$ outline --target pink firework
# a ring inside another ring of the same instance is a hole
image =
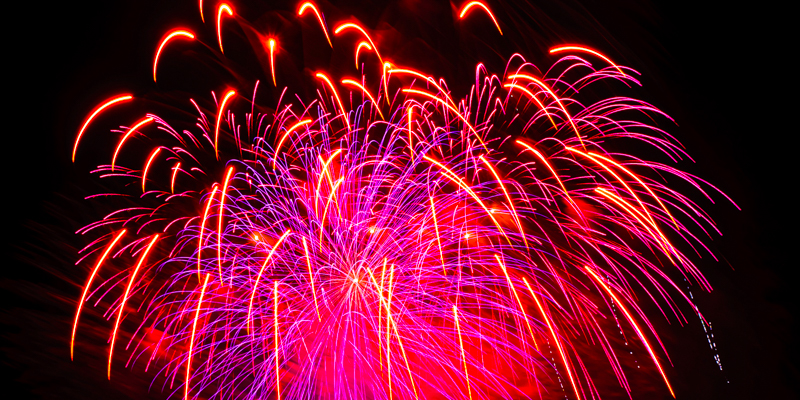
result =
[[[81,329],[81,311],[88,303],[104,305],[111,325],[107,351],[107,378],[124,365],[141,364],[163,379],[163,389],[174,398],[391,399],[598,398],[612,389],[596,384],[597,376],[614,376],[618,392],[632,394],[628,365],[631,353],[672,397],[669,355],[645,309],[657,309],[664,318],[687,323],[686,310],[708,325],[684,288],[689,281],[707,290],[711,287],[691,259],[697,254],[710,253],[699,236],[717,230],[712,220],[681,187],[707,199],[716,189],[699,178],[653,159],[678,160],[687,157],[679,143],[658,125],[672,122],[666,114],[644,101],[612,94],[639,84],[637,71],[611,61],[615,58],[581,44],[555,44],[546,55],[552,64],[542,67],[518,52],[504,55],[505,68],[494,71],[483,62],[470,66],[475,81],[455,83],[409,66],[415,62],[383,50],[388,39],[352,19],[330,22],[319,5],[305,1],[268,32],[239,14],[233,4],[199,2],[197,28],[171,28],[154,47],[153,82],[163,83],[158,64],[186,47],[225,67],[237,84],[209,85],[212,94],[155,101],[151,97],[124,93],[100,102],[87,116],[73,145],[72,160],[84,156],[81,146],[101,129],[94,122],[99,115],[119,116],[135,103],[150,110],[114,132],[118,141],[94,172],[117,189],[92,196],[93,201],[116,209],[78,232],[92,239],[78,261],[92,266],[76,310],[70,345],[71,356]],[[300,69],[286,38],[301,33],[346,61],[350,69]],[[234,68],[244,56],[226,48],[233,23],[249,43],[262,75],[250,81]],[[486,2],[468,1],[453,10],[454,20],[481,19],[501,41],[503,21]]]

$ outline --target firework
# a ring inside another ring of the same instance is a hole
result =
[[[169,111],[145,113],[114,132],[120,136],[108,160],[93,171],[117,189],[91,197],[112,211],[78,232],[96,238],[83,249],[80,262],[92,265],[75,314],[69,353],[74,356],[84,303],[104,304],[110,324],[106,374],[135,363],[155,370],[169,396],[185,398],[372,398],[376,399],[554,397],[593,399],[606,390],[595,383],[597,375],[613,375],[624,393],[632,394],[627,367],[630,352],[672,396],[670,358],[645,310],[658,308],[666,318],[686,323],[685,307],[708,325],[691,300],[684,281],[711,289],[687,251],[708,251],[695,233],[716,230],[712,220],[692,199],[673,187],[687,187],[707,197],[714,187],[655,158],[685,159],[682,146],[657,124],[671,119],[649,103],[626,97],[598,95],[639,85],[636,71],[585,45],[557,45],[548,50],[551,64],[543,70],[519,53],[509,54],[501,71],[474,64],[474,84],[454,84],[381,54],[381,42],[356,20],[328,21],[320,7],[308,1],[297,5],[294,23],[336,54],[353,54],[357,69],[342,73],[318,69],[299,78],[280,65],[293,62],[279,35],[262,33],[226,3],[211,5],[198,3],[201,29],[175,28],[154,46],[153,81],[159,83],[159,63],[176,46],[197,46],[225,65],[226,24],[237,23],[252,44],[265,76],[214,90],[210,95],[177,99]],[[80,127],[72,152],[73,161],[82,156],[80,144],[100,129],[92,123],[100,114],[119,114],[140,95],[121,94],[101,102]],[[502,38],[502,21],[485,2],[472,1],[453,11],[457,20],[485,18]],[[259,90],[275,94],[269,102],[259,101]]]

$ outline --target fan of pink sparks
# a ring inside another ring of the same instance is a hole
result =
[[[78,231],[94,240],[84,248],[78,264],[91,268],[75,313],[70,348],[72,358],[83,310],[94,305],[110,321],[107,374],[124,365],[141,365],[163,379],[160,387],[171,397],[218,399],[393,399],[598,398],[603,394],[637,395],[630,376],[662,381],[659,390],[675,396],[669,376],[674,374],[665,348],[645,310],[659,310],[664,319],[687,324],[684,308],[711,329],[690,298],[689,285],[712,288],[690,259],[710,252],[696,234],[717,231],[712,220],[690,197],[666,185],[673,181],[709,200],[713,186],[670,165],[624,153],[626,147],[675,162],[687,157],[679,143],[656,125],[672,121],[654,106],[629,97],[607,96],[589,103],[584,94],[639,86],[635,71],[584,45],[562,45],[548,50],[554,62],[544,71],[519,54],[508,55],[505,71],[490,72],[482,63],[474,66],[475,82],[461,98],[445,82],[383,56],[368,29],[352,19],[329,25],[319,7],[307,1],[298,6],[295,23],[333,51],[354,51],[356,78],[319,70],[311,75],[317,98],[301,98],[275,73],[282,60],[280,35],[261,35],[266,85],[281,94],[269,105],[257,104],[260,80],[247,87],[231,87],[172,106],[193,111],[195,119],[173,122],[151,112],[111,133],[120,136],[109,162],[93,172],[116,183],[119,190],[89,197],[116,210]],[[205,10],[199,2],[200,20],[217,41],[202,48],[222,61],[225,25],[251,26],[226,2]],[[125,93],[103,101],[88,115],[75,140],[73,162],[82,142],[99,133],[98,115],[122,117],[126,106],[137,101],[154,108],[158,106]],[[501,23],[485,2],[471,1],[454,10],[454,20],[485,24],[502,41]],[[158,79],[159,59],[173,48],[201,45],[199,35],[182,27],[168,32],[156,47],[152,80]],[[120,165],[143,147],[139,170]],[[617,392],[598,384],[598,379],[617,381]]]

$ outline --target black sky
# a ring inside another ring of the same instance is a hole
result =
[[[794,49],[788,47],[790,24],[777,4],[764,2],[738,7],[732,2],[640,2],[631,0],[587,1],[562,3],[575,6],[571,15],[551,15],[554,21],[573,21],[576,14],[607,29],[602,35],[585,27],[576,28],[573,40],[594,45],[622,63],[641,71],[646,99],[672,116],[680,126],[670,130],[698,163],[680,165],[724,190],[743,210],[739,211],[718,196],[716,205],[704,206],[725,234],[711,243],[721,262],[703,261],[701,267],[715,289],[711,294],[697,294],[701,310],[714,325],[715,337],[724,370],[719,372],[697,321],[684,328],[674,327],[669,349],[676,367],[672,371],[679,399],[798,398],[798,310],[795,298],[796,242],[794,191],[797,184],[794,147],[797,126],[794,122],[794,73],[790,64]],[[89,171],[75,167],[68,161],[74,136],[87,111],[102,98],[125,89],[146,90],[151,81],[150,62],[155,44],[165,29],[188,21],[197,26],[195,1],[183,0],[168,4],[148,1],[28,3],[5,17],[10,23],[4,64],[15,70],[4,78],[12,86],[5,93],[7,127],[3,136],[4,169],[3,186],[6,257],[0,275],[3,305],[0,317],[3,391],[15,398],[122,398],[139,392],[126,389],[138,382],[106,383],[101,367],[87,368],[91,360],[70,364],[68,351],[57,338],[70,336],[64,324],[47,321],[69,319],[79,289],[68,280],[75,277],[54,275],[54,266],[70,267],[78,240],[55,244],[49,241],[53,233],[71,229],[75,218],[72,199]],[[355,1],[351,14],[365,13]]]

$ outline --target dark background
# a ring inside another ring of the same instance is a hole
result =
[[[796,50],[788,45],[790,23],[782,18],[788,12],[769,2],[750,3],[746,9],[731,2],[633,1],[590,1],[553,3],[551,19],[573,33],[564,39],[597,47],[617,62],[641,71],[646,99],[672,116],[680,126],[668,130],[682,142],[697,164],[683,163],[678,166],[707,180],[732,197],[743,210],[739,211],[717,195],[717,205],[703,204],[724,234],[711,242],[721,261],[706,260],[698,263],[715,289],[712,293],[694,293],[702,311],[714,326],[714,336],[724,370],[719,371],[697,320],[685,328],[671,327],[667,346],[675,366],[668,369],[679,399],[798,398],[798,310],[794,296],[796,261],[788,256],[796,246],[795,205],[790,203],[797,183],[793,144],[797,131],[791,100],[796,102],[791,61]],[[82,203],[74,198],[84,190],[88,167],[74,167],[69,161],[74,136],[86,114],[99,100],[124,90],[152,91],[150,64],[154,47],[165,30],[184,22],[198,27],[196,1],[182,0],[166,5],[151,1],[26,3],[5,16],[11,31],[6,34],[4,64],[15,72],[6,73],[5,109],[3,191],[4,260],[0,277],[3,304],[0,319],[2,392],[9,398],[107,398],[140,397],[148,382],[126,377],[121,365],[111,384],[104,379],[104,349],[98,347],[93,360],[85,347],[79,361],[70,364],[67,343],[75,299],[79,298],[82,276],[68,273],[81,240],[65,234],[79,226]],[[376,6],[351,1],[339,8],[354,15],[369,14]],[[504,14],[494,7],[499,21],[504,24]],[[161,397],[156,388],[150,395]]]

